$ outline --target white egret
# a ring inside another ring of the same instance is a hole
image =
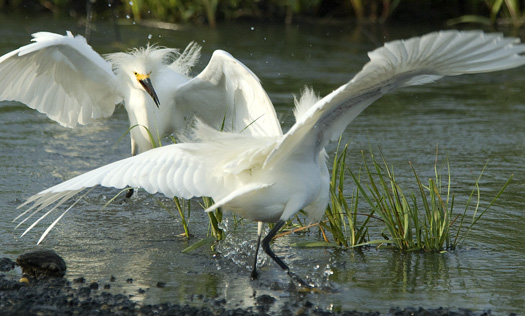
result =
[[[200,57],[200,47],[192,42],[181,55],[176,49],[149,46],[133,50],[128,53],[119,52],[106,55],[106,60],[93,50],[82,36],[74,36],[68,31],[66,36],[53,33],[41,32],[33,34],[32,43],[15,50],[0,57],[0,100],[12,100],[19,101],[40,112],[64,126],[73,128],[79,124],[86,124],[95,119],[109,116],[115,111],[115,105],[123,101],[132,128],[130,132],[132,156],[153,148],[151,137],[157,144],[162,137],[187,128],[187,118],[198,117],[214,128],[220,128],[223,124],[234,131],[254,135],[276,136],[282,134],[273,106],[257,77],[245,66],[226,52],[218,50],[214,52],[207,67],[195,78],[188,77],[188,73]]]
[[[328,142],[337,138],[354,118],[373,102],[385,94],[402,87],[428,83],[446,76],[488,72],[512,68],[525,64],[525,46],[514,38],[505,38],[499,34],[487,34],[477,31],[470,32],[442,31],[402,41],[393,41],[369,53],[370,60],[358,74],[350,81],[320,100],[309,90],[300,99],[296,108],[296,122],[284,136],[257,136],[220,132],[197,120],[192,137],[185,142],[151,150],[136,156],[109,164],[64,182],[32,196],[20,207],[34,203],[17,218],[25,217],[24,222],[47,207],[54,206],[26,229],[25,234],[60,205],[82,190],[99,185],[107,187],[123,188],[127,186],[140,187],[151,193],[162,193],[169,197],[176,196],[186,198],[197,196],[211,196],[216,203],[205,211],[209,212],[221,207],[248,219],[265,222],[276,222],[275,226],[262,241],[262,248],[279,266],[295,278],[287,266],[270,248],[270,241],[287,220],[303,209],[313,222],[320,219],[329,201],[329,180],[324,149]],[[72,206],[60,215],[47,229],[39,241],[43,239],[53,226],[70,210]],[[258,275],[254,265],[252,276]]]

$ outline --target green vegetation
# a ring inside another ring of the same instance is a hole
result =
[[[442,251],[456,248],[459,243],[465,239],[473,227],[500,196],[513,177],[508,180],[492,200],[484,209],[480,210],[481,198],[479,184],[484,169],[474,182],[473,189],[466,199],[462,212],[456,213],[455,197],[451,191],[451,176],[448,161],[441,168],[437,168],[437,160],[434,169],[434,177],[427,180],[429,185],[424,185],[414,166],[411,165],[416,192],[407,194],[396,179],[393,166],[389,166],[383,155],[379,162],[371,152],[369,162],[363,153],[363,175],[357,175],[344,163],[347,146],[335,157],[331,186],[332,201],[326,212],[327,222],[320,223],[323,228],[331,234],[336,244],[346,247],[352,247],[377,244],[381,246],[387,245],[405,251],[423,250],[428,251]],[[349,174],[354,182],[356,189],[351,197],[345,199],[342,183],[345,177],[345,172]],[[370,239],[370,220],[379,221],[382,227],[379,239]],[[356,225],[358,216],[365,218],[360,225]],[[447,170],[446,179],[443,179],[442,172],[446,165]],[[365,207],[369,209],[368,213],[358,212]]]
[[[465,1],[453,0],[447,1],[445,6],[442,1],[434,0],[425,1],[415,0],[350,0],[340,1],[318,0],[269,0],[265,1],[243,0],[133,0],[129,1],[101,0],[97,1],[49,0],[0,0],[0,11],[35,12],[47,12],[55,16],[70,16],[80,18],[88,17],[94,19],[115,16],[121,19],[132,19],[136,22],[143,20],[153,20],[174,23],[184,23],[207,24],[213,27],[219,23],[244,19],[278,22],[289,24],[296,20],[314,20],[323,22],[338,21],[356,21],[356,23],[383,23],[389,21],[400,23],[439,23],[451,25],[462,23],[470,23],[496,25],[511,25],[517,28],[523,26],[525,21],[525,0],[469,0]]]
[[[447,25],[453,25],[463,23],[471,23],[489,25],[511,25],[515,28],[521,28],[525,23],[525,2],[518,0],[492,0],[488,1],[484,1],[489,9],[489,17],[475,14],[467,14],[447,21]]]
[[[353,195],[348,198],[345,195],[344,185],[348,169],[346,165],[346,158],[348,143],[340,153],[340,144],[339,142],[333,165],[330,186],[330,191],[331,201],[325,212],[327,221],[320,223],[321,227],[330,232],[333,237],[336,244],[345,247],[350,247],[365,243],[368,233],[368,227],[367,225],[374,214],[374,210],[364,216],[363,222],[359,225],[358,218],[359,190],[354,190]]]

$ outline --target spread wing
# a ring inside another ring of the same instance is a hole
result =
[[[80,35],[75,37],[68,31],[66,36],[45,32],[34,33],[32,43],[4,55],[0,59],[0,99],[19,101],[40,112],[45,113],[48,117],[66,127],[74,127],[78,124],[85,124],[96,118],[109,116],[113,113],[115,106],[120,100],[111,65],[92,49]]]
[[[266,161],[291,154],[318,155],[319,151],[330,141],[338,138],[349,123],[367,107],[382,96],[401,87],[429,83],[446,76],[489,72],[517,67],[525,64],[525,45],[519,43],[517,38],[505,38],[500,34],[488,34],[478,31],[469,32],[443,31],[409,39],[405,41],[393,41],[369,53],[370,60],[352,80],[320,100],[301,116],[297,122],[289,131]]]
[[[112,163],[93,170],[47,189],[31,197],[18,208],[31,205],[14,220],[17,221],[22,218],[17,227],[23,224],[35,215],[45,211],[25,230],[24,234],[31,230],[35,225],[77,194],[91,187],[100,186],[122,189],[128,187],[140,187],[151,193],[161,193],[169,197],[179,197],[187,199],[200,196],[210,196],[220,203],[213,208],[218,207],[240,195],[268,186],[263,183],[249,184],[246,190],[238,175],[245,170],[250,170],[255,166],[260,166],[275,143],[276,138],[255,138],[249,135],[217,132],[199,122],[200,138],[207,141],[202,143],[181,143],[155,148],[135,156]],[[73,204],[50,225],[39,241],[43,240],[52,227],[75,205]]]
[[[109,164],[76,177],[45,190],[29,198],[20,208],[32,203],[32,205],[14,220],[16,221],[22,218],[17,227],[23,224],[37,214],[38,218],[24,231],[23,235],[29,231],[38,223],[56,210],[60,206],[85,189],[97,186],[111,187],[122,189],[128,187],[140,187],[153,194],[158,192],[170,197],[176,196],[189,199],[194,196],[215,196],[223,186],[220,179],[208,176],[213,172],[214,166],[209,164],[207,159],[202,159],[205,148],[200,144],[176,144],[153,149],[138,155]],[[40,239],[39,244],[51,229],[74,205],[74,204],[57,218]]]
[[[269,136],[277,136],[283,134],[272,103],[262,87],[258,78],[248,68],[225,51],[217,50],[213,54],[208,66],[197,76],[182,86],[177,90],[176,101],[177,107],[188,107],[192,105],[197,105],[192,108],[185,109],[184,113],[194,113],[199,118],[216,128],[221,128],[224,119],[225,127],[230,130],[250,135]]]

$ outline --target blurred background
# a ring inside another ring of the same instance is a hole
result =
[[[443,24],[474,23],[486,25],[509,25],[515,28],[522,27],[525,21],[525,0],[428,0],[424,1],[418,0],[220,0],[131,0],[127,1],[115,0],[88,0],[84,1],[64,0],[0,0],[0,13],[48,14],[57,17],[72,17],[88,23],[92,20],[109,18],[130,19],[136,22],[151,20],[173,23],[183,23],[204,24],[214,27],[218,24],[241,20],[255,20],[290,24],[294,21],[303,21],[314,20],[326,23],[334,23],[344,21],[353,21],[357,23],[418,23]]]

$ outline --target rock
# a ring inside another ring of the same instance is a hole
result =
[[[40,249],[28,252],[21,255],[17,258],[16,263],[21,268],[24,275],[38,279],[53,277],[61,278],[65,275],[66,269],[66,265],[65,261],[52,250],[44,249]]]
[[[0,271],[2,272],[6,272],[11,270],[14,269],[15,265],[15,262],[14,262],[10,259],[6,257],[4,258],[0,258]]]

